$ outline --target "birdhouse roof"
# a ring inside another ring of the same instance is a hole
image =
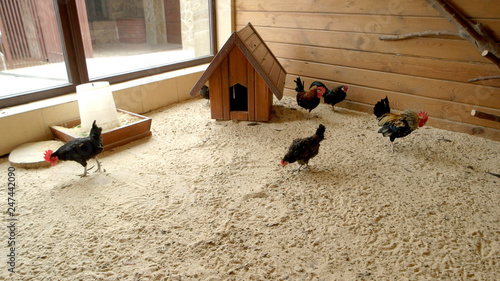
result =
[[[219,65],[234,47],[238,47],[255,70],[259,74],[276,97],[280,100],[282,99],[286,76],[286,71],[276,58],[252,25],[249,23],[245,27],[238,31],[233,33],[228,40],[214,58],[206,70],[192,89],[190,95],[194,97],[199,91]]]

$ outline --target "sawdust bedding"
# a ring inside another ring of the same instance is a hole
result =
[[[496,280],[500,274],[500,180],[484,171],[500,172],[500,142],[433,128],[427,126],[396,142],[395,153],[391,153],[388,140],[377,133],[377,126],[373,116],[340,108],[334,113],[328,105],[322,104],[312,112],[316,117],[307,120],[306,110],[298,108],[293,98],[286,97],[281,101],[275,101],[273,118],[270,123],[254,123],[212,120],[205,100],[195,99],[170,106],[145,115],[152,117],[152,136],[103,153],[101,159],[106,171],[80,179],[81,166],[73,162],[63,162],[54,167],[37,169],[16,169],[16,211],[18,215],[16,243],[17,259],[15,275],[7,271],[5,246],[0,279],[27,280],[429,280]],[[294,138],[312,135],[321,122],[327,128],[318,156],[310,161],[309,168],[298,173],[290,173],[298,164],[281,167],[280,160]],[[8,159],[0,158],[1,181],[6,182]],[[2,185],[1,194],[7,197],[6,185]],[[7,209],[6,200],[2,200],[3,208]],[[9,233],[3,228],[4,238]]]

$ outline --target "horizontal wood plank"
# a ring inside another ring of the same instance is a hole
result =
[[[325,12],[355,14],[397,15],[406,15],[432,17],[440,16],[438,12],[431,7],[425,0],[406,1],[396,0],[388,0],[384,1],[372,0],[359,0],[355,1],[335,0],[298,0],[280,1],[258,0],[251,1],[245,0],[236,0],[235,3],[236,10],[240,11],[293,12],[302,12],[304,13]],[[496,18],[500,13],[500,5],[498,5],[498,0],[484,0],[480,1],[460,0],[454,0],[453,3],[459,9],[468,17],[481,18]]]
[[[339,14],[313,13],[306,14],[298,13],[256,12],[238,12],[236,15],[236,25],[244,25],[251,21],[254,27],[262,27],[299,28],[302,30],[309,29],[364,33],[389,34],[403,34],[415,32],[420,32],[428,30],[440,30],[457,31],[456,27],[443,17],[430,18],[426,18],[411,16],[403,17],[399,16],[377,15]],[[500,20],[484,19],[476,20],[487,28],[497,41],[500,37]]]
[[[231,111],[230,114],[230,119],[232,120],[236,120],[245,121],[249,120],[249,113],[246,111]]]
[[[285,12],[316,12],[319,10],[326,12],[358,13],[377,14],[390,14],[399,15],[410,14],[417,15],[434,16],[439,15],[424,0],[418,1],[409,1],[403,4],[398,0],[376,1],[363,0],[361,1],[323,0],[301,0],[279,1],[258,0],[252,1],[240,0],[236,0],[235,5],[237,10],[248,11],[265,11],[270,12],[274,11]]]
[[[263,27],[255,27],[265,42],[304,45],[354,50],[369,52],[412,56],[428,58],[434,58],[458,61],[469,62],[492,63],[481,55],[480,52],[468,41],[461,39],[421,38],[411,40],[391,41],[385,41],[379,40],[379,36],[374,34],[366,34],[330,31],[325,31],[313,30],[305,32],[298,29],[275,28]]]
[[[298,45],[275,43],[267,44],[276,56],[283,59],[292,59],[325,64],[354,67],[364,69],[395,73],[461,82],[466,82],[471,78],[497,75],[499,72],[498,68],[492,63],[478,64],[433,59],[386,54],[364,52],[360,51]],[[491,80],[487,83],[494,86],[500,86],[500,79],[495,80]]]

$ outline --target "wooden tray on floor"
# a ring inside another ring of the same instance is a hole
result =
[[[152,134],[150,130],[152,119],[147,117],[119,109],[117,111],[137,117],[142,120],[115,128],[111,130],[102,132],[102,138],[104,149],[104,151],[123,145],[142,138],[151,136]],[[77,136],[69,132],[61,130],[52,126],[49,126],[55,138],[62,140],[63,142],[67,142],[73,139],[81,137],[82,136]],[[58,126],[66,128],[72,128],[80,124],[80,118],[57,125]]]

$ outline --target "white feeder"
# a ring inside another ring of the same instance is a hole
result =
[[[76,86],[80,114],[81,126],[84,131],[89,132],[93,122],[95,119],[97,125],[105,131],[112,129],[119,126],[118,116],[111,89],[108,81],[103,81],[101,82],[96,82],[83,84]]]

